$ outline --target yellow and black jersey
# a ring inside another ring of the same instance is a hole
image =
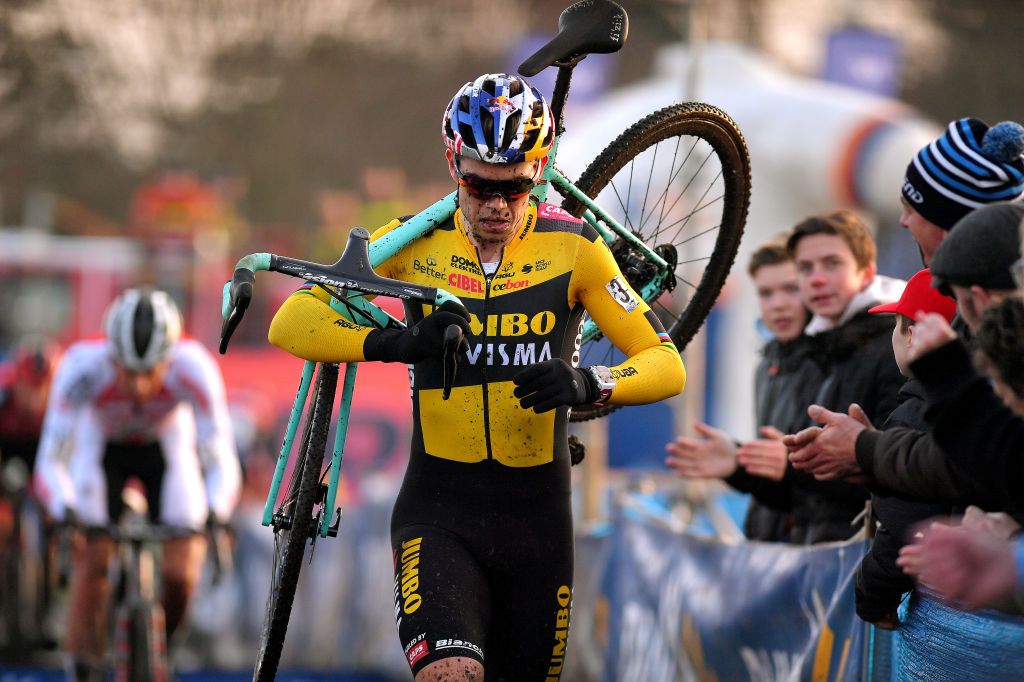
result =
[[[624,363],[612,368],[617,384],[609,402],[620,404],[647,404],[679,393],[686,377],[679,354],[656,316],[626,282],[605,243],[591,226],[548,204],[530,207],[520,228],[505,249],[494,273],[487,275],[463,225],[461,212],[375,269],[382,276],[443,288],[459,296],[472,317],[468,354],[461,360],[450,400],[441,399],[442,371],[440,360],[419,362],[413,370],[414,451],[464,463],[492,459],[512,467],[534,466],[566,457],[567,410],[555,410],[540,414],[520,407],[513,395],[513,376],[526,365],[559,357],[577,366],[584,313],[589,313],[608,339],[628,357]],[[338,362],[363,360],[362,344],[370,329],[346,321],[326,304],[331,295],[321,288],[308,286],[293,294],[277,313],[270,329],[271,343],[307,360]],[[430,306],[406,303],[407,323],[415,324],[431,310]],[[398,219],[374,232],[371,242],[400,225]]]

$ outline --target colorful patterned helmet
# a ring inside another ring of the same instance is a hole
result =
[[[554,121],[550,108],[540,93],[524,79],[506,74],[486,74],[460,88],[445,111],[442,123],[442,135],[447,148],[456,155],[489,163],[508,164],[545,158],[552,147],[554,135]]]
[[[167,357],[181,336],[182,322],[180,313],[172,298],[167,293],[158,290],[133,288],[125,291],[110,304],[105,315],[104,327],[111,354],[117,363],[130,370],[138,372],[148,372]]]

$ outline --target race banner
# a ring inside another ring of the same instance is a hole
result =
[[[853,574],[868,545],[864,540],[807,547],[753,542],[729,545],[710,539],[686,535],[623,516],[612,533],[605,587],[609,597],[609,638],[604,677],[605,682],[642,680],[646,682],[711,681],[861,680],[865,668],[867,627],[854,613]]]

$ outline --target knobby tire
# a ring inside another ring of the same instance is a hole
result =
[[[260,635],[259,650],[253,677],[254,682],[269,682],[276,677],[306,546],[309,541],[314,519],[312,512],[314,504],[319,497],[321,470],[328,437],[338,374],[338,365],[321,363],[312,411],[308,419],[300,455],[285,504],[285,511],[291,505],[291,529],[279,529],[275,535],[275,558],[271,585]]]
[[[750,193],[750,163],[745,141],[736,124],[721,110],[702,103],[685,103],[666,107],[640,120],[611,142],[584,171],[575,186],[595,200],[605,190],[598,203],[651,248],[670,244],[672,249],[693,250],[692,241],[701,249],[696,257],[684,251],[675,270],[675,290],[648,302],[663,323],[676,348],[682,352],[705,321],[720,292],[736,256],[747,215]],[[601,337],[583,345],[580,365],[617,365],[625,356],[614,357]],[[605,416],[618,407],[614,405],[574,407],[571,420],[582,421]],[[585,206],[571,197],[563,200],[563,208],[579,218]],[[671,164],[663,189],[655,168],[662,169],[667,162]],[[703,269],[691,275],[682,268],[695,268],[694,263],[703,263]],[[694,167],[692,177],[681,172]]]

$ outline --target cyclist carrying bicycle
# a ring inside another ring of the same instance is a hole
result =
[[[555,131],[551,110],[539,92],[520,77],[488,73],[459,89],[443,115],[442,131],[450,174],[458,184],[459,208],[453,217],[376,268],[382,276],[448,289],[460,297],[469,313],[447,303],[433,312],[419,304],[406,306],[407,329],[378,329],[352,323],[329,308],[330,293],[309,283],[291,296],[276,314],[268,334],[273,344],[299,357],[320,362],[379,361],[412,364],[413,431],[410,460],[392,517],[396,617],[402,645],[416,680],[485,679],[531,680],[558,680],[564,659],[572,596],[573,556],[567,407],[592,403],[643,404],[678,394],[686,381],[683,365],[661,322],[627,283],[597,231],[553,205],[535,203],[530,194],[545,167]],[[607,336],[628,358],[617,367],[577,367],[584,313],[588,313]],[[467,343],[449,401],[442,400],[444,330],[453,323],[463,327]],[[401,223],[396,219],[370,237],[377,240]]]
[[[121,494],[127,479],[136,478],[144,485],[152,523],[196,530],[196,535],[164,541],[162,583],[168,642],[185,615],[188,603],[199,579],[207,542],[200,533],[209,516],[224,523],[238,500],[240,473],[220,371],[209,352],[197,341],[181,338],[182,320],[174,301],[163,290],[128,289],[111,303],[104,317],[105,338],[72,343],[60,365],[51,391],[37,463],[40,498],[54,517],[87,529],[76,541],[65,646],[75,679],[102,679],[108,627],[107,612],[111,592],[106,575],[114,546],[111,538],[95,531],[117,523],[124,509]]]

